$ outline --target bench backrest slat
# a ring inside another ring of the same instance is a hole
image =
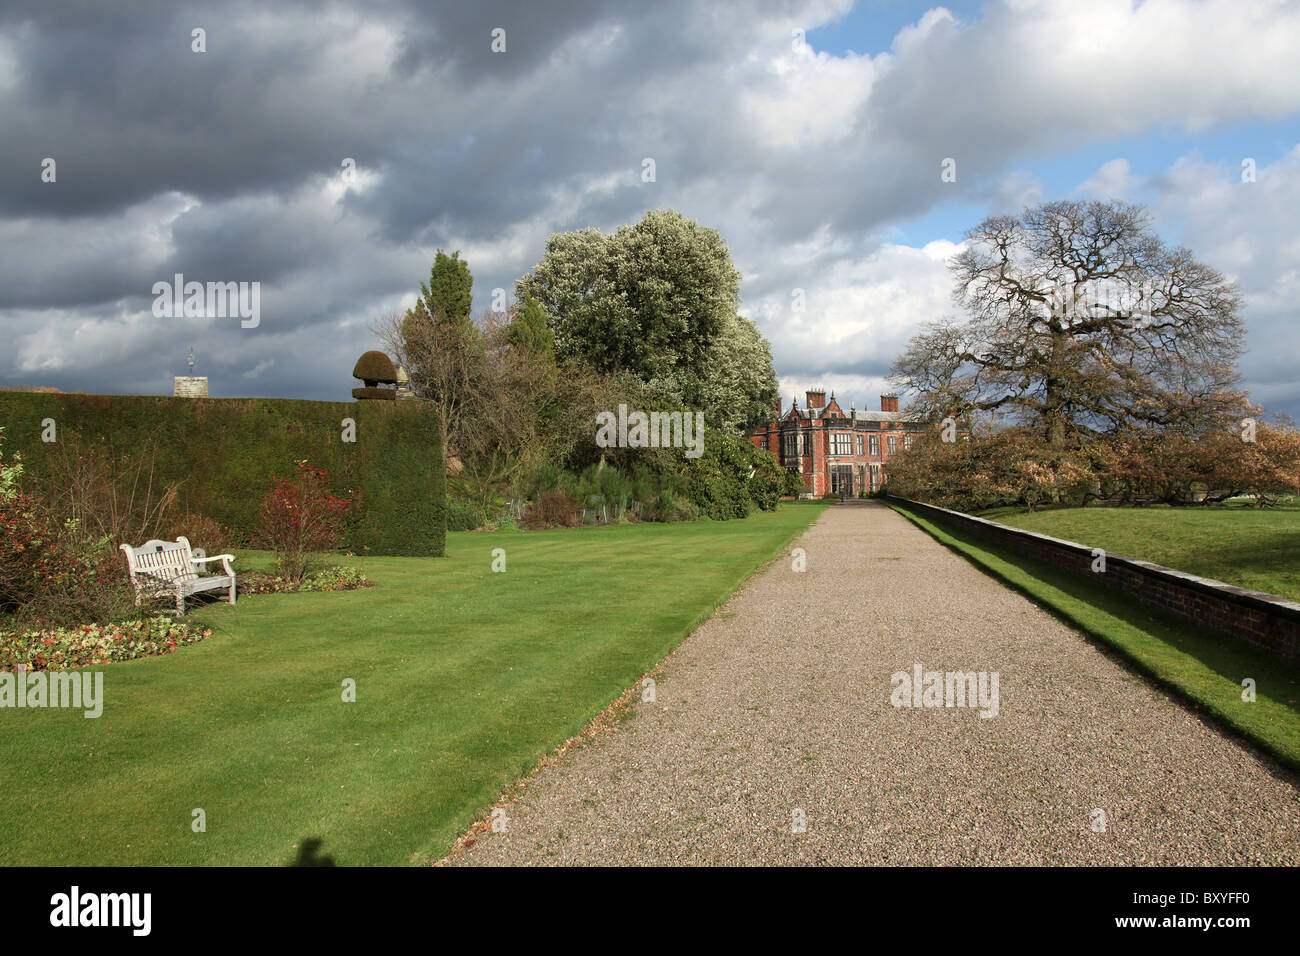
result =
[[[124,544],[121,549],[127,554],[130,573],[134,576],[140,575],[157,580],[169,581],[198,575],[193,559],[193,553],[187,538],[181,537],[172,542],[153,539],[136,549]]]

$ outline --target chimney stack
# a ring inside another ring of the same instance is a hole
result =
[[[826,394],[825,390],[821,388],[807,390],[806,394],[807,408],[811,410],[819,409],[825,407],[826,403]]]
[[[899,412],[898,401],[898,397],[897,393],[885,393],[881,395],[881,412]]]

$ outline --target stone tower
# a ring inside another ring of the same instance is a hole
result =
[[[196,377],[193,373],[196,362],[192,348],[188,356],[189,376],[174,376],[174,397],[197,398],[208,398],[208,377]]]

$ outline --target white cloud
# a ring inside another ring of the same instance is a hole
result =
[[[1210,163],[1195,156],[1182,158],[1154,183],[1158,195],[1152,207],[1162,232],[1193,250],[1197,258],[1236,280],[1242,291],[1248,350],[1241,368],[1256,398],[1268,405],[1296,405],[1295,371],[1300,365],[1300,309],[1300,224],[1294,213],[1300,206],[1300,145],[1296,145],[1278,162],[1258,167],[1255,183],[1242,183],[1239,165]]]
[[[1046,197],[1041,183],[1032,174],[1022,170],[1013,170],[999,178],[989,200],[989,206],[992,213],[1015,215],[1020,213],[1025,207],[1035,205],[1044,201]]]
[[[790,300],[773,295],[752,306],[751,312],[783,361],[777,363],[791,381],[826,384],[840,376],[848,395],[850,382],[878,382],[893,359],[922,324],[951,312],[951,282],[946,263],[961,247],[944,239],[919,248],[890,243],[861,259],[842,259],[827,269],[817,283],[807,289],[806,312],[793,313]]]
[[[739,101],[740,111],[751,128],[756,144],[763,148],[808,149],[826,146],[847,139],[861,110],[869,98],[876,71],[870,57],[850,54],[842,58],[816,52],[806,44],[798,50],[793,50],[769,60],[764,83],[751,85],[741,92]]]
[[[1141,181],[1138,177],[1131,175],[1129,161],[1124,158],[1116,158],[1108,161],[1101,166],[1094,175],[1079,185],[1074,191],[1076,195],[1103,200],[1126,200]]]

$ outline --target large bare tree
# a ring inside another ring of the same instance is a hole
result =
[[[418,302],[416,307],[406,312],[393,312],[379,318],[372,326],[372,331],[398,363],[407,371],[413,389],[418,396],[434,403],[437,409],[445,448],[449,456],[460,455],[470,404],[482,374],[483,346],[480,329],[471,321],[446,321],[439,315],[432,315]]]
[[[1245,342],[1237,286],[1183,248],[1168,248],[1155,233],[1144,208],[1126,203],[1059,201],[1024,210],[1022,216],[990,216],[967,234],[967,246],[949,263],[955,282],[954,297],[966,316],[933,322],[912,339],[891,370],[894,383],[919,393],[917,407],[927,412],[956,415],[997,410],[1038,430],[1053,448],[1063,447],[1072,431],[1173,430],[1190,432],[1225,423],[1244,406],[1235,365]]]
[[[445,426],[448,455],[456,457],[457,490],[461,497],[479,500],[486,509],[492,497],[503,492],[518,475],[543,462],[561,430],[564,407],[556,391],[571,392],[574,383],[586,377],[582,369],[569,369],[560,379],[544,315],[533,302],[513,305],[505,316],[487,311],[469,323],[424,321],[418,307],[406,313],[392,312],[375,322],[372,330],[401,364],[416,371],[410,375],[417,395],[434,403]],[[592,434],[592,412],[582,416],[583,433]]]
[[[463,467],[458,479],[463,496],[476,498],[486,511],[493,496],[505,490],[522,473],[540,464],[545,458],[555,397],[557,372],[552,352],[524,332],[537,332],[526,328],[522,319],[523,307],[516,304],[504,319],[490,312],[478,321],[483,345],[482,360],[473,391],[462,405],[467,424],[460,431],[458,448]]]
[[[449,255],[438,249],[428,281],[423,283],[415,305],[404,313],[391,314],[379,320],[373,330],[406,371],[416,395],[434,403],[438,411],[444,446],[450,456],[458,454],[465,420],[465,409],[475,390],[483,359],[483,344],[480,330],[470,316],[473,280],[467,262],[461,259],[458,250]]]

